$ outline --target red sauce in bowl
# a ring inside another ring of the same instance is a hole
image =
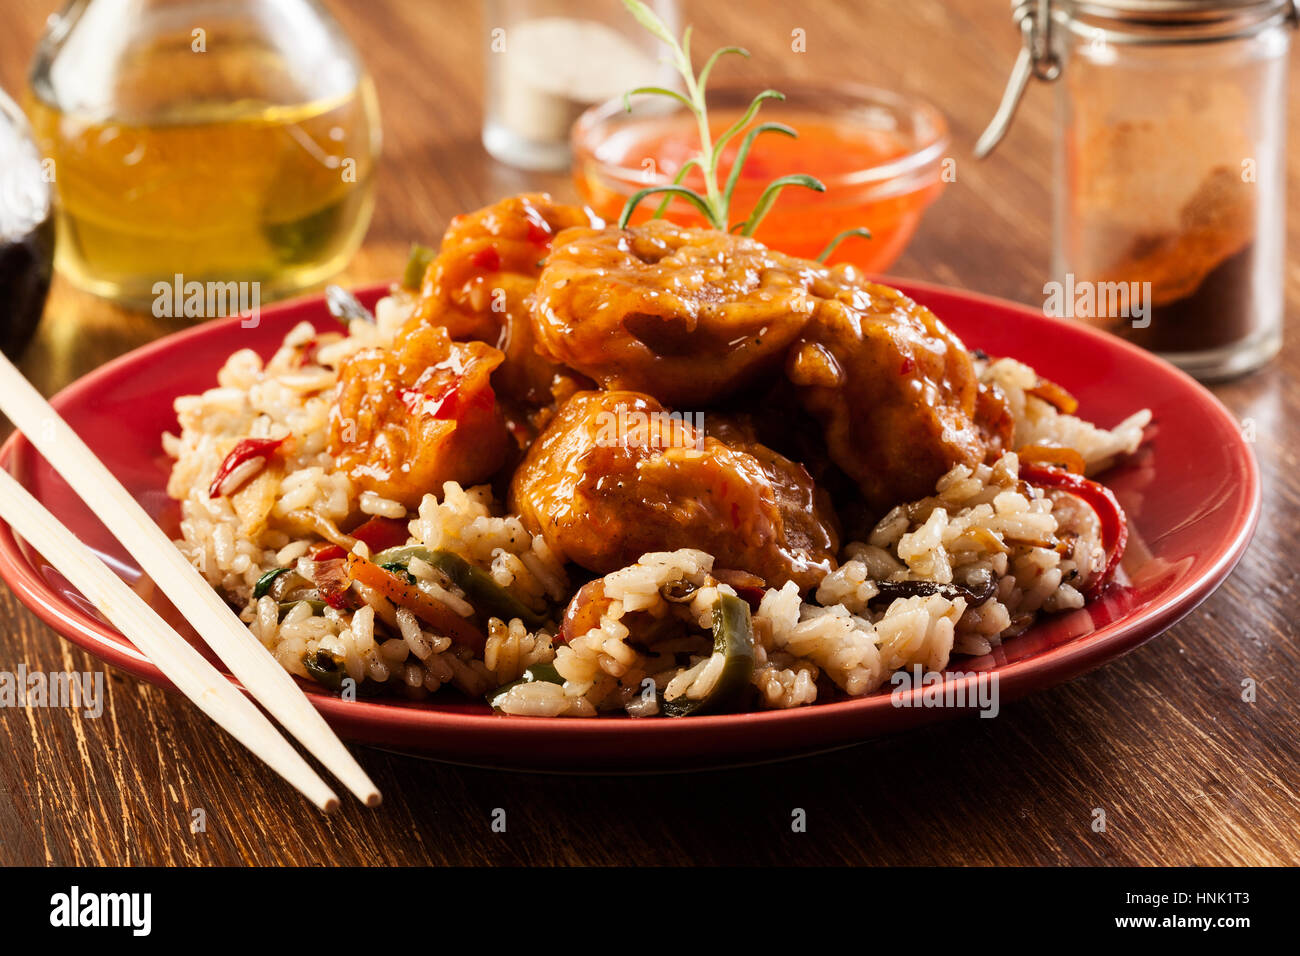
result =
[[[873,239],[847,238],[830,260],[852,262],[871,272],[883,271],[896,260],[911,237],[923,213],[942,188],[942,160],[947,144],[946,123],[934,109],[881,91],[847,87],[830,90],[796,90],[784,103],[767,102],[753,123],[782,122],[798,131],[797,139],[770,132],[759,135],[744,166],[731,200],[732,225],[747,217],[766,185],[779,176],[800,172],[818,178],[828,186],[824,194],[794,185],[786,188],[759,227],[755,237],[778,250],[809,258],[816,257],[833,237],[844,230],[865,226],[873,232]],[[694,117],[681,110],[668,114],[651,112],[638,103],[628,115],[619,102],[595,108],[579,120],[574,132],[576,185],[586,201],[606,220],[616,222],[629,196],[646,186],[670,183],[684,162],[699,151],[699,136]],[[739,117],[746,98],[724,92],[710,96],[711,131],[715,139]],[[689,202],[674,197],[666,215],[677,222],[702,225],[705,219]],[[724,187],[743,134],[730,141],[720,160],[718,182]],[[653,214],[662,197],[649,197],[636,209],[631,221],[642,222]],[[703,193],[705,183],[699,170],[691,170],[683,183]]]

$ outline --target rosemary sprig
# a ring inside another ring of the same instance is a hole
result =
[[[713,228],[752,236],[785,186],[797,185],[824,193],[826,186],[810,175],[796,174],[779,177],[766,187],[748,217],[734,227],[730,226],[731,201],[743,167],[755,139],[763,133],[770,132],[796,137],[796,131],[781,123],[762,123],[749,130],[742,139],[726,183],[720,187],[718,183],[718,165],[726,146],[750,124],[765,101],[785,99],[779,91],[768,89],[756,95],[743,115],[714,141],[709,123],[705,93],[708,80],[715,66],[723,56],[731,54],[749,57],[748,51],[736,46],[721,47],[711,55],[697,76],[693,68],[690,52],[692,29],[687,26],[679,43],[659,17],[641,0],[623,0],[625,7],[644,28],[668,46],[672,54],[672,64],[684,79],[686,95],[663,87],[640,87],[625,94],[625,106],[630,112],[632,95],[644,94],[667,96],[683,104],[695,116],[700,138],[700,153],[683,164],[671,184],[648,187],[632,194],[619,217],[619,228],[625,228],[638,205],[649,196],[664,196],[652,218],[661,218],[674,197],[680,197],[695,206]],[[683,184],[687,173],[697,167],[703,176],[705,190],[703,194]]]
[[[840,244],[849,237],[856,236],[869,239],[873,238],[871,231],[863,226],[845,230],[837,234],[817,256],[816,261],[824,263]]]

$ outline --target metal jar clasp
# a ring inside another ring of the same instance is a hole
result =
[[[1052,43],[1052,0],[1012,0],[1012,16],[1021,33],[1022,44],[999,106],[991,122],[977,142],[974,153],[977,158],[983,158],[991,152],[1006,134],[1030,78],[1053,81],[1061,74],[1061,63]]]

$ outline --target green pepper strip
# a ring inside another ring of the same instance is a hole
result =
[[[402,577],[409,584],[415,584],[416,581],[413,575],[408,570],[406,565],[400,562],[395,562],[390,564],[380,565],[384,570]]]
[[[528,629],[535,630],[546,623],[546,617],[530,609],[498,584],[486,573],[452,552],[441,550],[433,551],[419,546],[389,549],[374,556],[371,561],[382,566],[399,565],[406,567],[412,558],[418,558],[439,570],[463,592],[486,628],[488,618],[495,617],[507,622],[517,617]]]
[[[261,576],[256,583],[253,592],[253,597],[259,599],[267,594],[275,580],[282,574],[292,570],[288,567],[279,567],[268,571]]]
[[[563,685],[564,681],[551,663],[539,663],[533,665],[525,670],[519,679],[508,683],[485,695],[488,703],[495,710],[499,710],[502,698],[517,686],[530,683],[543,682]]]
[[[413,244],[403,274],[402,287],[411,290],[420,290],[424,276],[429,264],[436,257],[436,251],[420,244]]]
[[[753,633],[749,606],[742,598],[728,594],[720,594],[713,607],[712,620],[714,652],[724,655],[723,669],[710,693],[704,698],[696,700],[682,696],[670,701],[659,695],[660,710],[667,716],[672,717],[731,712],[743,707],[749,689],[754,667]]]
[[[342,660],[319,649],[304,655],[302,662],[309,675],[320,684],[332,690],[337,691],[341,688],[345,673]]]

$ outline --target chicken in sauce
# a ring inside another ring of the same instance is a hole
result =
[[[477,340],[494,345],[504,353],[504,360],[492,379],[500,395],[526,404],[543,405],[551,401],[555,377],[566,372],[563,366],[542,356],[535,348],[529,309],[531,296],[556,233],[571,227],[600,225],[584,208],[555,202],[545,194],[530,194],[508,198],[475,212],[454,217],[423,280],[416,315],[426,323],[444,326],[455,340]]]
[[[592,572],[605,573],[634,562],[642,553],[692,547],[716,554],[729,565],[758,575],[773,587],[793,579],[802,588],[812,587],[834,566],[838,542],[833,512],[803,467],[740,435],[728,443],[703,433],[690,419],[670,415],[667,408],[647,395],[628,391],[588,391],[570,397],[531,448],[510,485],[510,504],[531,532],[541,534],[554,551]]]
[[[1005,404],[997,394],[981,388],[971,356],[960,341],[930,311],[894,289],[864,280],[852,267],[842,266],[820,272],[810,287],[819,302],[816,313],[787,355],[785,371],[803,407],[821,423],[830,458],[855,481],[869,505],[881,513],[898,502],[925,497],[938,479],[956,464],[975,465],[999,455],[1010,436],[1005,433]]]
[[[542,273],[532,303],[538,348],[607,387],[639,390],[673,406],[699,407],[784,376],[795,386],[797,400],[820,422],[831,459],[855,481],[870,505],[883,511],[899,500],[922,496],[955,464],[975,464],[1000,453],[1003,435],[980,425],[980,410],[991,424],[998,418],[997,396],[980,394],[973,360],[962,344],[931,312],[895,290],[866,281],[850,267],[830,268],[772,251],[751,239],[653,221],[632,229],[572,229],[560,235]]]
[[[360,487],[415,509],[426,492],[438,492],[447,480],[467,484],[486,480],[502,467],[514,443],[492,389],[491,376],[505,358],[499,350],[480,341],[453,342],[446,329],[416,321],[403,330],[391,349],[373,348],[359,352],[340,367],[338,388],[330,419],[329,451]]]
[[[779,372],[786,352],[815,311],[816,301],[808,289],[817,265],[773,252],[756,241],[711,230],[685,228],[662,220],[629,229],[571,229],[559,236],[542,272],[532,304],[537,347],[551,358],[581,372],[605,388],[640,390],[670,405],[696,407],[727,396]]]
[[[999,394],[979,384],[972,356],[933,314],[893,289],[869,282],[849,267],[830,268],[769,250],[751,239],[658,221],[627,229],[601,228],[581,209],[556,203],[545,195],[524,195],[454,219],[425,276],[415,316],[389,349],[364,350],[342,367],[329,447],[361,487],[412,506],[447,482],[509,481],[511,504],[557,553],[597,574],[627,565],[645,552],[699,547],[775,586],[791,580],[808,589],[836,564],[837,514],[807,469],[834,477],[860,497],[838,505],[881,513],[899,501],[923,497],[950,467],[995,458],[1009,441],[1007,407]],[[782,429],[757,428],[759,418],[804,418],[815,430],[779,453],[755,437]],[[642,440],[613,440],[601,429],[621,417],[649,422]],[[507,426],[497,392],[543,427],[540,435]],[[531,444],[518,468],[518,447]]]

